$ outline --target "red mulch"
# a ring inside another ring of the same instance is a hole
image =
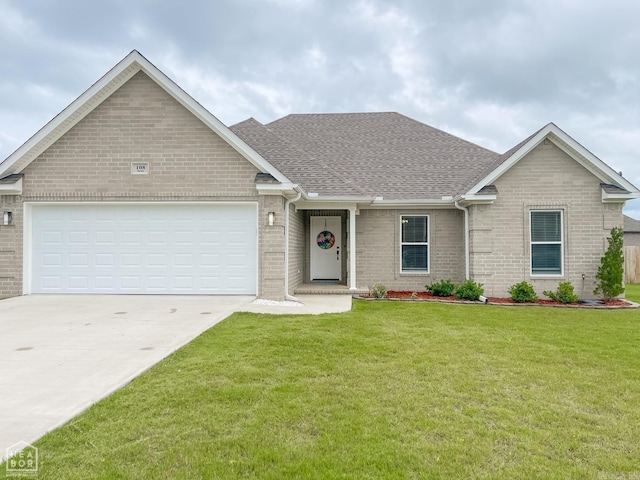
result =
[[[415,296],[412,296],[414,292],[408,291],[387,291],[387,298],[396,299],[440,300],[453,301],[457,300],[454,296],[444,297],[436,297],[425,291],[419,292],[415,292]],[[630,306],[631,304],[623,300],[615,299],[610,301],[602,300],[602,301],[606,307],[619,307]],[[489,303],[498,304],[514,304],[515,302],[509,298],[492,297],[488,297]],[[534,303],[527,303],[530,305],[538,304],[539,305],[553,305],[560,306],[566,304],[546,299],[540,299]],[[572,306],[586,306],[588,305],[576,304],[572,304]],[[367,295],[363,295],[364,297],[368,297]]]

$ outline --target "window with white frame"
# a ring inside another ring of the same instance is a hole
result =
[[[559,276],[563,274],[563,222],[561,210],[531,210],[530,215],[531,263],[531,275],[554,275]]]
[[[429,217],[425,215],[401,215],[401,271],[405,273],[428,273],[429,269]]]

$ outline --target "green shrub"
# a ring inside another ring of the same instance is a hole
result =
[[[615,227],[610,231],[611,235],[608,239],[608,248],[601,260],[596,277],[597,281],[594,291],[594,295],[602,294],[606,300],[610,300],[626,291],[623,285],[624,259],[623,244],[624,232],[622,228]]]
[[[452,296],[456,289],[456,285],[449,280],[442,280],[442,281],[425,286],[426,290],[430,293],[435,296],[441,297],[445,297]]]
[[[556,292],[548,291],[544,291],[543,294],[548,297],[552,300],[560,302],[566,304],[573,303],[577,302],[579,298],[578,295],[574,294],[574,286],[568,281],[560,282]]]
[[[483,295],[484,291],[481,284],[477,283],[470,279],[468,279],[461,285],[456,288],[454,293],[455,297],[459,299],[470,300],[477,300]]]
[[[374,298],[385,298],[387,293],[387,290],[385,286],[381,283],[375,283],[370,289],[370,295]]]
[[[532,285],[525,281],[512,285],[509,289],[509,293],[511,298],[514,302],[519,303],[536,302],[538,298]]]

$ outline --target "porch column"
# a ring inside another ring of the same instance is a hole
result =
[[[355,291],[357,289],[356,274],[356,208],[350,208],[349,211],[349,286],[351,291]]]

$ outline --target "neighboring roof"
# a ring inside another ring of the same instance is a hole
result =
[[[195,116],[222,138],[260,171],[271,175],[284,184],[290,184],[288,179],[259,155],[232,132],[227,127],[138,52],[134,50],[113,68],[12,154],[0,163],[0,177],[20,172],[48,148],[138,72],[142,71]]]
[[[640,233],[640,220],[637,220],[630,217],[626,215],[624,215],[624,222],[623,226],[625,234],[626,233]]]
[[[424,199],[438,200],[464,190],[471,180],[485,171],[487,166],[499,159],[499,154],[397,113],[380,113],[308,114],[289,115],[264,126],[252,118],[229,128],[285,175],[309,193],[316,193],[320,196],[354,196],[383,197],[387,200]]]

